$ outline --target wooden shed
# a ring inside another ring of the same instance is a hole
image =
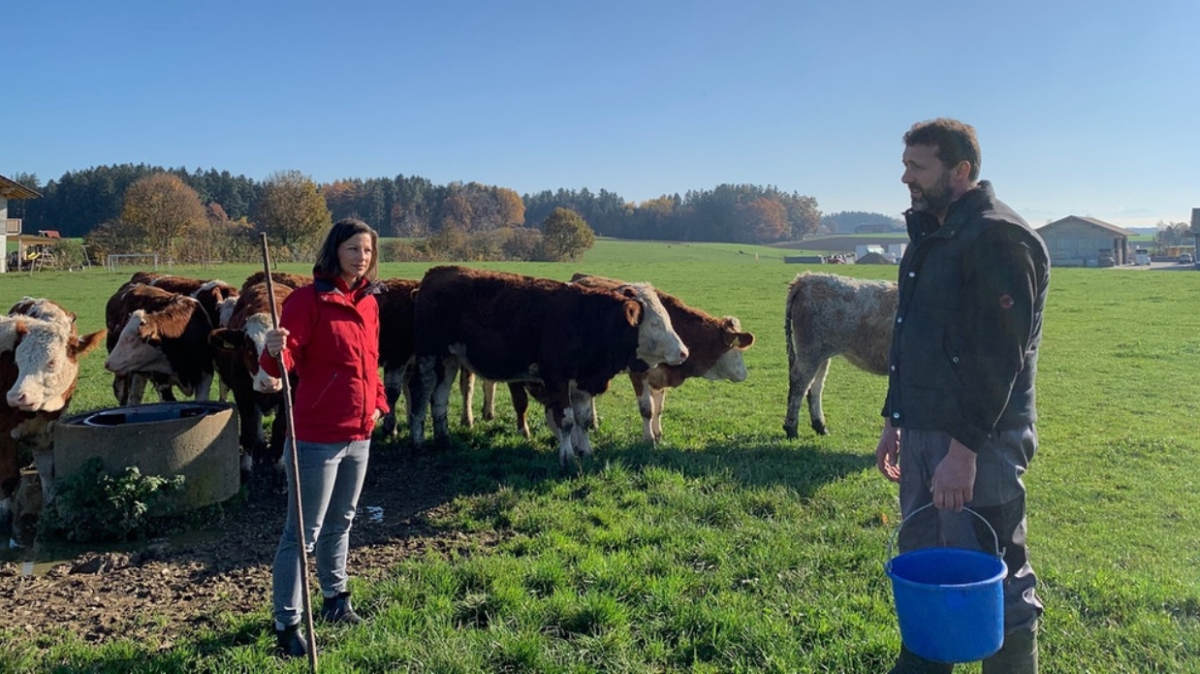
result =
[[[1129,238],[1135,236],[1134,232],[1094,218],[1072,215],[1042,226],[1037,229],[1048,247],[1052,266],[1077,266],[1098,267],[1130,264],[1134,262],[1133,254],[1129,246]]]

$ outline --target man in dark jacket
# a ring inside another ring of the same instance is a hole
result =
[[[1025,489],[1021,479],[1036,450],[1035,376],[1049,272],[1048,252],[1040,236],[1016,213],[997,199],[989,182],[979,181],[980,151],[974,128],[957,120],[941,119],[915,124],[905,135],[903,183],[910,189],[912,208],[905,213],[910,242],[899,267],[899,300],[889,361],[889,387],[883,411],[885,421],[876,452],[879,471],[900,485],[901,510],[905,518],[930,504],[902,526],[900,552],[940,545],[997,551],[990,530],[964,507],[979,513],[996,532],[1009,571],[1004,583],[1005,642],[1000,651],[982,662],[985,674],[1037,672],[1037,623],[1042,611],[1026,549]],[[954,665],[927,661],[903,647],[892,673],[952,671]]]

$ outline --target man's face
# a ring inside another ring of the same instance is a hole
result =
[[[940,217],[944,215],[955,196],[951,186],[951,173],[939,158],[937,146],[925,145],[906,146],[903,156],[904,172],[901,180],[909,189],[913,209],[917,211],[926,211]]]

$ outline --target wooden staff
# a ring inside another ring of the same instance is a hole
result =
[[[298,462],[298,451],[295,439],[290,380],[281,350],[277,357],[281,375],[283,403],[287,432],[287,440],[291,461],[291,474],[293,499],[291,505],[296,510],[297,530],[301,575],[303,610],[306,623],[307,651],[310,670],[315,674],[318,668],[317,653],[311,603],[309,574],[306,550],[305,532]],[[273,329],[279,329],[279,319],[275,302],[273,281],[271,277],[269,252],[266,232],[260,234],[264,274],[269,301]]]

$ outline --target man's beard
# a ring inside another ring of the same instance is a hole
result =
[[[912,208],[916,211],[924,211],[936,214],[945,213],[953,199],[950,183],[950,177],[949,172],[945,172],[941,178],[930,188],[920,188],[919,196],[915,195],[912,198]]]

